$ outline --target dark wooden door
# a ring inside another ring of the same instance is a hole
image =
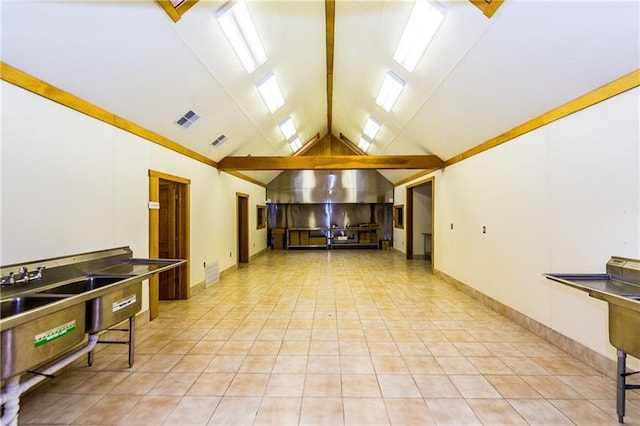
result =
[[[406,259],[413,259],[413,207],[414,203],[413,196],[413,187],[406,189],[406,210],[405,237]]]
[[[159,257],[173,259],[179,257],[178,242],[178,212],[179,192],[176,182],[161,181],[159,198],[160,202],[159,223]],[[179,270],[174,268],[159,274],[159,295],[160,299],[177,299],[179,281]]]
[[[237,199],[238,242],[238,263],[249,263],[249,242],[248,197],[249,196],[237,194]]]

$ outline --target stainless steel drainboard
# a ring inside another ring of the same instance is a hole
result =
[[[607,302],[609,311],[609,341],[617,350],[617,411],[619,423],[623,423],[625,412],[625,391],[631,389],[640,389],[640,384],[626,384],[626,378],[640,372],[626,372],[626,358],[628,354],[640,359],[640,260],[612,256],[607,263],[606,268],[607,274],[544,274],[547,278],[586,292],[591,296]]]

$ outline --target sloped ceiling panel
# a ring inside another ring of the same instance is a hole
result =
[[[302,141],[327,134],[325,6],[324,0],[284,1],[247,1],[269,61],[248,75],[234,54],[213,15],[224,2],[201,0],[175,24],[154,0],[130,2],[112,1],[19,1],[2,3],[2,61],[217,161],[227,156],[292,155],[277,126],[288,114],[294,118]],[[374,154],[434,154],[446,160],[562,104],[640,68],[640,3],[636,1],[529,1],[507,0],[490,20],[467,0],[440,1],[448,11],[444,23],[413,72],[408,73],[391,59],[412,7],[412,2],[392,0],[368,1],[336,0],[333,83],[332,134],[357,141],[369,113],[384,123],[369,153]],[[386,69],[393,70],[408,82],[396,106],[388,113],[374,103]],[[276,73],[287,104],[273,115],[268,112],[254,85],[268,70]],[[202,116],[198,122],[186,131],[172,123],[190,108]],[[403,178],[412,175],[412,171],[384,171],[386,177]],[[277,172],[250,172],[266,184]],[[229,139],[216,150],[209,144],[223,133]]]

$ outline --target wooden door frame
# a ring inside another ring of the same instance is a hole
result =
[[[412,259],[413,255],[413,192],[413,188],[431,183],[431,227],[430,231],[432,236],[431,241],[431,273],[433,273],[435,269],[435,217],[435,177],[431,177],[406,187],[406,216],[405,237],[407,248],[407,259]]]
[[[164,180],[174,182],[184,186],[184,203],[182,204],[184,215],[184,236],[183,240],[184,248],[184,258],[188,261],[183,267],[183,273],[180,286],[177,293],[184,298],[190,298],[190,204],[190,179],[185,178],[153,170],[149,170],[149,202],[159,202],[160,186],[160,180]],[[149,258],[158,258],[159,254],[159,209],[149,208]],[[156,319],[159,315],[159,279],[156,273],[149,280],[149,302],[150,320]]]

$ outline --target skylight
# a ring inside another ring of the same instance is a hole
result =
[[[260,65],[265,62],[267,58],[244,1],[230,2],[216,11],[216,17],[233,48],[246,70],[250,74]]]
[[[392,71],[387,71],[380,90],[376,99],[376,103],[388,112],[390,111],[397,100],[405,85],[405,81]]]
[[[256,83],[258,89],[270,112],[273,113],[283,106],[285,102],[275,76],[272,72],[268,72],[261,80]]]
[[[414,7],[396,50],[393,59],[402,65],[407,71],[412,72],[443,21],[445,14],[444,9],[437,8],[429,3],[427,0],[416,0]]]
[[[295,135],[297,130],[293,121],[292,117],[288,117],[278,125],[285,139],[289,139],[294,135]]]
[[[367,136],[372,140],[376,138],[375,137],[380,129],[382,124],[376,119],[371,116],[369,116],[365,124],[364,128],[363,133]]]
[[[299,136],[296,136],[295,139],[291,140],[289,143],[289,145],[291,149],[294,153],[299,150],[302,146],[302,142]]]
[[[361,135],[358,142],[357,146],[365,152],[369,152],[368,151],[371,146],[372,142],[365,137],[367,136]]]

